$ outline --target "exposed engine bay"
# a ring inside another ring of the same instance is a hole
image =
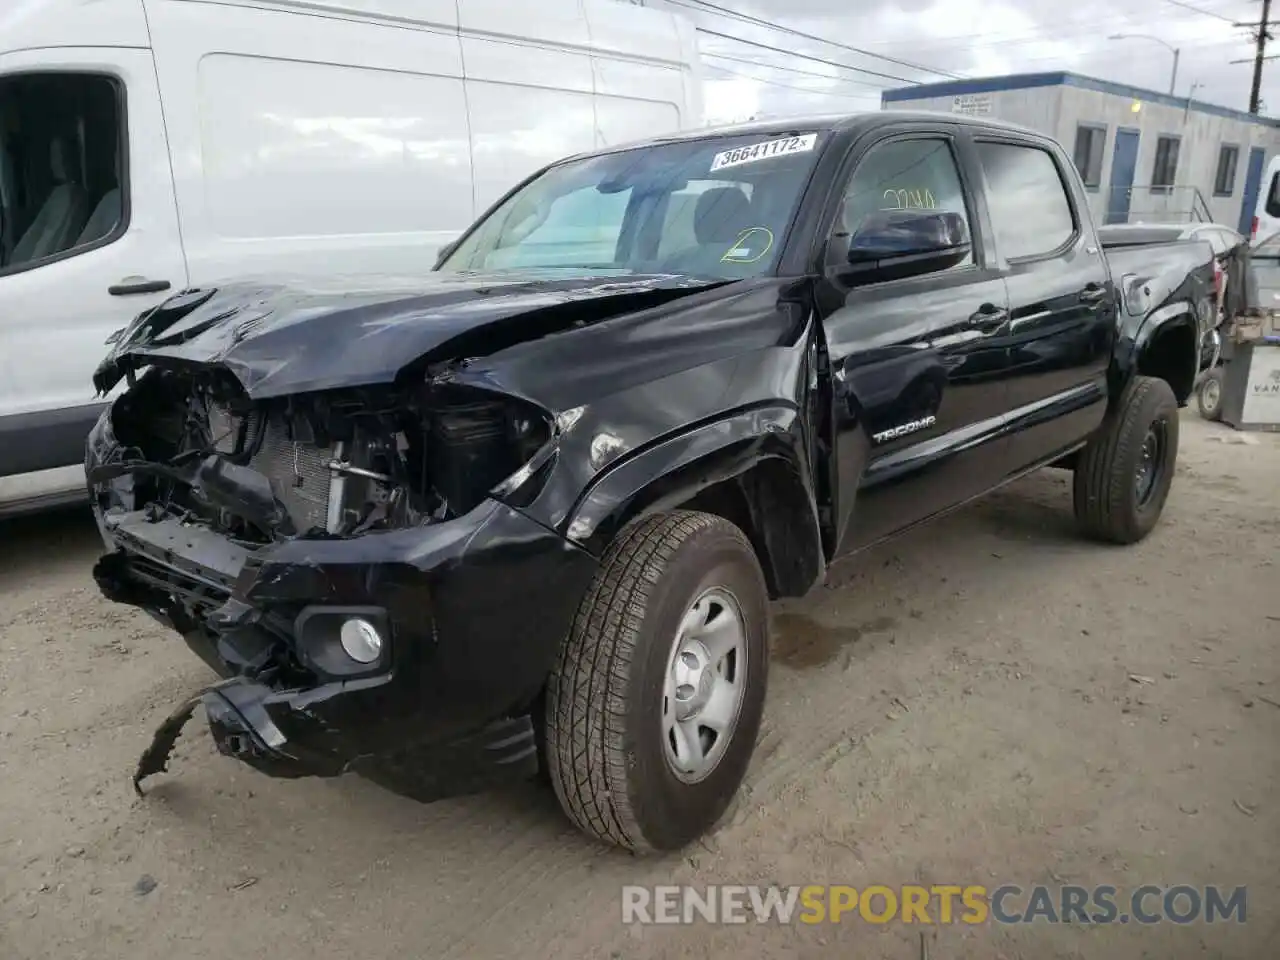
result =
[[[526,463],[550,438],[550,420],[530,405],[470,387],[427,382],[413,392],[386,388],[351,389],[258,401],[249,400],[230,376],[208,368],[193,371],[153,368],[114,406],[112,424],[119,447],[116,458],[90,471],[90,482],[131,475],[134,507],[147,506],[155,520],[167,516],[209,527],[247,548],[293,537],[352,537],[379,530],[398,529],[451,519],[471,511],[494,487]]]

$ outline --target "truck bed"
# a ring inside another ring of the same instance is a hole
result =
[[[1183,299],[1204,324],[1211,318],[1211,311],[1201,318],[1200,302],[1211,303],[1214,279],[1213,251],[1208,242],[1201,240],[1143,243],[1107,241],[1104,237],[1101,242],[1115,282],[1121,291],[1125,308],[1131,314],[1148,313]]]

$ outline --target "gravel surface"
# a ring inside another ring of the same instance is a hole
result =
[[[619,958],[728,956],[973,959],[1274,957],[1280,934],[1280,749],[1280,435],[1242,436],[1184,411],[1179,473],[1161,527],[1136,548],[1107,548],[1079,541],[1071,529],[1068,474],[1043,471],[944,521],[833,569],[827,585],[804,600],[776,605],[770,700],[753,769],[736,809],[715,836],[680,855],[640,860],[591,844],[569,828],[548,788],[530,787],[423,807],[357,779],[273,781],[215,753],[201,722],[190,723],[173,762],[142,800],[133,795],[129,775],[155,724],[210,674],[183,646],[144,616],[101,600],[89,573],[101,545],[84,512],[40,516],[0,525],[0,958],[313,958]],[[709,883],[985,884],[1248,885],[1246,924],[946,926],[923,928],[900,925],[625,927],[620,923],[622,884]]]

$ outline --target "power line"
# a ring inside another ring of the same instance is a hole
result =
[[[836,47],[859,55],[881,60],[911,69],[956,79],[960,78],[958,74],[886,55],[876,53],[802,31],[756,16],[738,12],[705,0],[669,0],[675,4],[690,9],[704,8],[721,15],[794,36]]]
[[[740,73],[726,68],[713,66],[712,69],[722,72],[732,77],[748,80],[767,85],[818,96],[831,96],[845,99],[865,101],[870,98],[871,94],[860,94],[856,95],[826,90],[802,87]]]
[[[1196,13],[1230,23],[1233,23],[1232,18],[1188,3],[1183,0],[1166,0],[1166,2],[1174,6]]]
[[[1072,22],[1063,26],[1071,29],[1047,32],[1041,27],[1013,32],[985,31],[968,34],[952,34],[929,37],[875,41],[866,41],[872,46],[910,45],[913,50],[948,50],[960,46],[1002,47],[1024,44],[1053,42],[1079,37],[1095,36],[1100,29],[1150,29],[1149,22],[1137,23],[1127,17],[1118,20],[1113,14],[1104,20]],[[1180,1],[1177,5],[1216,17],[1220,15],[1200,8],[1192,8]],[[1230,18],[1223,16],[1222,20],[1230,23]],[[1182,24],[1189,21],[1178,19]]]
[[[1100,28],[1132,27],[1137,30],[1140,25],[1124,17],[1118,22],[1116,16],[1112,15],[1105,20],[1074,22],[1063,26],[1071,26],[1071,31],[1054,30],[1051,34],[1045,33],[1043,27],[1007,32],[985,30],[969,34],[951,34],[928,37],[915,37],[869,42],[873,45],[911,45],[913,49],[966,47],[974,45],[969,41],[981,41],[984,46],[1052,41],[1077,36],[1093,35]]]
[[[1237,40],[1215,41],[1182,45],[1179,49],[1183,53],[1209,50],[1225,47],[1235,47],[1246,41],[1246,37]],[[1020,70],[1022,65],[1039,63],[1058,64],[1068,57],[1063,54],[1056,54],[1051,56],[1028,58],[1017,58]],[[1155,52],[1126,55],[1124,63],[1143,62],[1168,57],[1168,51]],[[1095,46],[1087,48],[1082,48],[1076,51],[1079,60],[1088,60],[1104,53],[1108,48],[1104,46]],[[972,79],[972,74],[965,79]]]
[[[804,59],[834,67],[911,85],[918,85],[921,81],[869,69],[841,63],[809,54],[805,54],[764,43],[731,35],[701,27],[696,27],[698,32],[753,47]]]
[[[732,56],[725,54],[701,53],[703,59],[710,58],[728,61],[764,69],[774,70],[827,80],[834,80],[844,83],[866,86],[876,90],[886,89],[883,85],[864,80],[842,77],[837,77],[830,74],[803,70],[798,68],[774,64]],[[712,65],[716,69],[722,69]]]

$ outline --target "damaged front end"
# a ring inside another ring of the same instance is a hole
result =
[[[555,454],[555,420],[534,404],[429,371],[392,383],[253,399],[224,366],[175,360],[152,364],[103,415],[89,438],[85,471],[106,552],[93,575],[107,598],[140,607],[176,631],[223,679],[187,702],[161,726],[139,765],[135,782],[164,769],[183,722],[203,704],[218,749],[274,776],[334,776],[351,770],[422,801],[469,791],[506,777],[532,775],[538,766],[532,712],[561,637],[594,570],[593,558],[520,511]]]

